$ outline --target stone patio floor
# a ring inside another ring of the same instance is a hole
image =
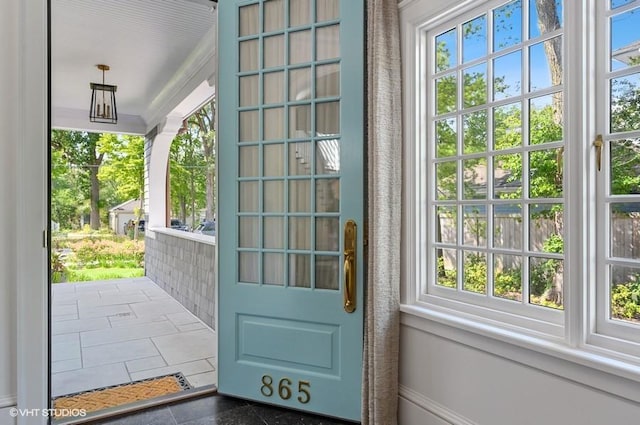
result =
[[[217,383],[215,331],[208,327],[147,277],[94,282],[53,284],[52,289],[52,393],[53,397],[179,372],[183,374],[192,386],[199,387]]]

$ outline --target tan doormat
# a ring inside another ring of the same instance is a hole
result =
[[[155,398],[162,396],[179,392],[192,388],[181,372],[169,375],[93,390],[58,397],[53,400],[53,406],[57,414],[63,413],[56,418],[62,418],[64,413],[82,410],[87,413]]]

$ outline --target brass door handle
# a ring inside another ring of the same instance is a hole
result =
[[[356,276],[357,269],[356,264],[356,259],[357,227],[355,221],[349,220],[345,223],[344,232],[344,298],[344,310],[349,313],[353,313],[356,309],[356,291],[357,287]]]
[[[604,144],[602,135],[598,135],[593,143],[593,145],[596,149],[596,160],[597,170],[599,171],[601,170],[602,156],[602,152],[603,146]]]

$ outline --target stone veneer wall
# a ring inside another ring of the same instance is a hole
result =
[[[155,237],[146,236],[145,241],[145,272],[148,277],[211,328],[215,330],[215,306],[216,284],[215,255],[215,245],[163,233],[154,232]]]

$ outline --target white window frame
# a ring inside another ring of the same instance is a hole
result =
[[[602,180],[596,173],[595,154],[592,144],[598,128],[596,111],[599,86],[594,80],[603,80],[600,71],[595,79],[589,71],[597,68],[596,35],[592,30],[597,23],[597,0],[579,1],[565,0],[564,23],[564,68],[565,138],[564,197],[565,224],[564,311],[563,320],[540,321],[535,318],[521,318],[507,312],[479,306],[470,306],[457,300],[445,299],[424,291],[426,273],[424,260],[428,245],[425,235],[424,214],[428,211],[426,181],[428,174],[425,151],[419,148],[428,139],[424,124],[429,118],[423,94],[429,83],[420,66],[428,61],[425,55],[426,32],[456,17],[472,17],[507,1],[461,0],[452,5],[445,1],[405,0],[399,4],[403,48],[404,110],[404,226],[402,306],[402,323],[512,359],[520,358],[528,365],[568,378],[577,379],[571,369],[581,370],[579,380],[600,389],[640,402],[640,394],[631,396],[629,389],[640,383],[640,344],[605,334],[596,304],[604,302],[596,289],[598,256],[596,235],[597,209],[596,186]],[[564,369],[552,366],[559,358],[569,362]],[[631,324],[637,334],[640,330]]]

